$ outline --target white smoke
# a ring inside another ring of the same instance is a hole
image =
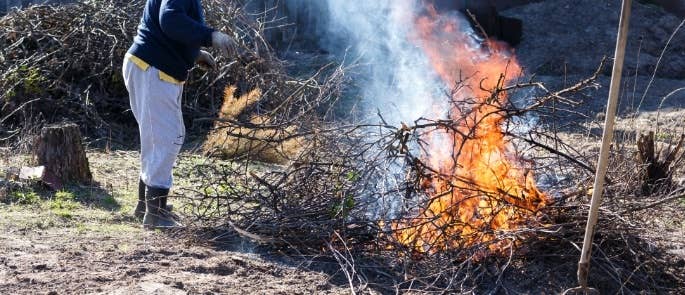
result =
[[[285,26],[281,33],[274,32],[273,41],[287,44],[287,49],[293,44],[293,40],[314,44],[324,50],[332,53],[347,63],[356,63],[353,80],[363,100],[363,109],[372,120],[377,108],[389,124],[397,125],[401,122],[411,123],[421,117],[437,117],[433,98],[445,98],[446,85],[439,79],[430,64],[428,58],[419,46],[420,42],[415,31],[417,17],[425,11],[426,1],[435,4],[438,9],[451,10],[449,18],[458,18],[463,23],[463,16],[456,12],[458,1],[442,0],[242,0],[254,11],[269,11],[269,13],[259,13],[255,15],[269,20],[280,19],[287,15],[287,22],[292,26]],[[470,27],[466,25],[462,29]]]
[[[354,78],[354,83],[360,92],[366,117],[371,122],[379,120],[376,111],[390,124],[399,127],[402,122],[410,124],[422,117],[435,117],[435,97],[444,97],[443,91],[445,87],[431,66],[428,58],[419,46],[414,22],[422,0],[326,0],[326,8],[323,14],[326,19],[325,28],[320,40],[321,47],[340,56],[345,56],[346,61],[360,64],[358,73]],[[395,193],[401,191],[406,172],[401,163],[392,161],[382,168],[389,173],[376,180],[376,191],[381,197],[376,200],[377,204],[369,213],[371,218],[399,218],[408,201]]]
[[[356,80],[370,115],[374,114],[377,108],[389,123],[397,125],[401,122],[410,123],[428,114],[433,106],[432,97],[444,97],[440,93],[444,87],[430,66],[427,57],[412,39],[414,34],[414,20],[420,4],[418,0],[327,0],[326,10],[322,13],[326,16],[326,29],[320,42],[322,47],[339,55],[347,53],[347,60],[361,61],[363,71]]]

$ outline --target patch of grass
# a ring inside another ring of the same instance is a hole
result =
[[[88,230],[85,224],[78,222],[75,227],[78,234],[82,234],[88,231]]]
[[[63,225],[65,220],[55,215],[47,206],[47,202],[43,202],[40,206],[23,206],[11,205],[0,207],[0,225],[21,230],[30,230],[45,229],[60,225]]]
[[[119,191],[114,193],[114,197],[124,202],[125,203],[132,203],[137,202],[138,199],[137,194],[137,190],[135,191],[131,191],[121,190]]]
[[[106,195],[101,201],[101,204],[105,207],[107,208],[118,207],[119,205],[118,201],[116,200],[114,196],[110,195]]]
[[[71,192],[62,190],[57,192],[56,192],[53,198],[49,203],[49,206],[53,213],[60,217],[69,219],[74,216],[74,210],[81,208],[81,205],[75,201],[75,195]]]
[[[28,205],[36,204],[40,202],[40,196],[34,191],[16,191],[11,193],[11,199],[12,203],[14,203]]]
[[[53,209],[52,212],[56,215],[62,218],[69,219],[71,219],[74,215],[72,211],[67,209]]]
[[[74,186],[75,187],[70,187],[63,191],[56,194],[55,199],[67,201],[72,201],[79,204],[83,207],[96,207],[111,211],[117,211],[120,207],[119,200],[112,193],[100,188],[81,188]]]
[[[66,208],[74,206],[75,206],[79,205],[75,203],[75,199],[76,199],[75,195],[71,192],[63,190],[61,190],[56,192],[53,198],[52,203],[54,205],[60,208]]]
[[[54,218],[45,218],[38,220],[34,222],[30,221],[25,221],[27,222],[23,223],[24,228],[29,229],[48,229],[53,227],[58,224],[60,224]]]
[[[116,192],[112,195],[105,197],[101,202],[105,208],[116,209],[115,212],[125,215],[130,214],[137,202],[137,190],[135,193],[130,191],[120,190],[122,191]]]

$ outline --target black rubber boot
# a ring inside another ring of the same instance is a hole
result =
[[[146,208],[145,201],[145,195],[146,187],[145,183],[141,180],[139,180],[138,197],[138,201],[134,211],[134,216],[137,218],[143,218],[145,213]]]
[[[168,195],[169,191],[168,189],[164,189],[149,187],[147,187],[145,198],[146,210],[143,219],[143,226],[148,229],[163,228],[172,228],[179,227],[182,225],[176,221],[174,216],[162,206],[164,198]]]
[[[139,219],[144,217],[145,211],[146,210],[145,199],[146,185],[141,179],[139,182],[138,197],[138,201],[134,211],[134,216]],[[166,202],[166,197],[162,197],[162,206],[159,208],[166,208],[167,211],[171,212],[174,207]]]

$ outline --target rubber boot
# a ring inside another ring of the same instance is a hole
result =
[[[162,207],[163,197],[167,196],[169,192],[169,189],[165,189],[150,187],[148,185],[145,197],[146,210],[143,219],[143,225],[145,229],[166,228],[173,228],[182,226],[175,219],[171,213]]]
[[[138,201],[136,206],[134,210],[134,216],[139,219],[143,218],[146,210],[145,199],[146,184],[141,179],[139,182],[138,197]],[[167,211],[171,212],[174,207],[170,204],[166,204],[166,197],[163,197],[162,204],[161,208],[166,208]]]

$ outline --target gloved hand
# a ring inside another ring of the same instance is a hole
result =
[[[213,56],[209,53],[207,51],[201,50],[196,60],[196,63],[202,68],[206,70],[212,69],[212,70],[216,69],[216,63]]]
[[[234,41],[227,35],[223,33],[218,31],[214,31],[212,34],[212,44],[213,48],[220,50],[223,54],[228,56],[230,52],[234,50],[236,45]]]

